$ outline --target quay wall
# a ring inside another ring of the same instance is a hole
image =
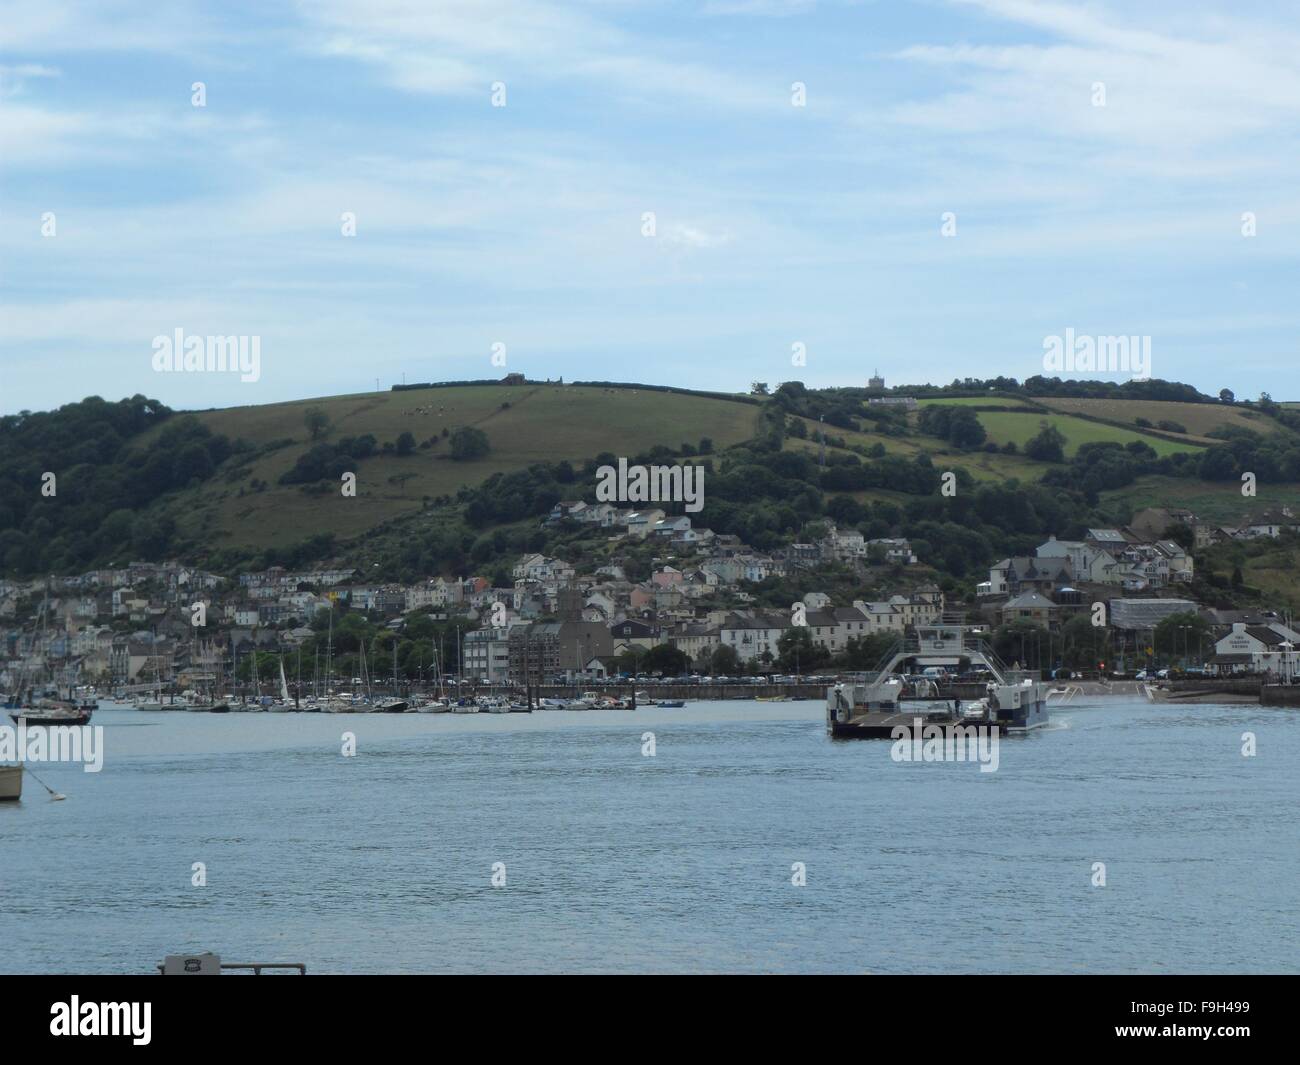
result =
[[[680,699],[685,701],[752,700],[761,697],[787,696],[793,700],[825,700],[827,690],[831,685],[819,683],[813,684],[754,685],[750,684],[656,684],[640,683],[634,686],[624,685],[544,685],[535,689],[539,698],[575,698],[589,690],[616,697],[629,695],[634,691],[644,691],[653,699]]]
[[[1211,678],[1182,678],[1162,683],[1175,692],[1215,692],[1259,696],[1262,685],[1262,678],[1258,676],[1245,676],[1241,677]]]
[[[1262,686],[1260,694],[1260,705],[1286,707],[1300,707],[1300,684],[1285,685],[1281,684],[1268,684]]]

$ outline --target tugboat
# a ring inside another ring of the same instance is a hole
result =
[[[1049,688],[1036,673],[1006,667],[983,637],[981,628],[965,624],[961,617],[919,626],[893,648],[880,669],[856,682],[835,684],[827,693],[828,730],[833,738],[892,738],[897,726],[911,728],[918,717],[925,725],[956,726],[987,725],[997,727],[1001,734],[1024,733],[1048,723],[1047,698]],[[980,671],[989,677],[983,683],[948,685],[935,678],[941,670]]]

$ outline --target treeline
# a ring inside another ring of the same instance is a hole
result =
[[[1142,476],[1159,475],[1219,482],[1240,481],[1243,474],[1253,474],[1257,482],[1263,484],[1300,481],[1300,441],[1286,436],[1261,437],[1248,431],[1226,430],[1231,436],[1225,443],[1197,452],[1179,453],[1161,457],[1147,444],[1138,440],[1122,445],[1117,442],[1098,442],[1081,445],[1064,467],[1047,470],[1042,479],[1042,484],[1081,491],[1094,503],[1099,493],[1128,486]]]
[[[167,556],[174,547],[175,522],[166,514],[148,508],[169,493],[203,483],[233,452],[249,449],[211,431],[193,416],[178,417],[158,401],[139,395],[112,404],[96,396],[46,413],[26,413],[0,419],[0,571],[20,576],[37,572],[76,572],[129,556],[153,561]],[[160,424],[163,428],[145,445],[139,438]]]
[[[1088,398],[1199,403],[1216,403],[1222,400],[1204,394],[1191,385],[1157,379],[1131,380],[1120,382],[1096,380],[1067,380],[1039,375],[1026,379],[1021,390],[1025,395],[1059,398]]]
[[[444,427],[441,431],[417,443],[415,435],[405,430],[393,441],[386,441],[381,446],[372,434],[342,437],[335,441],[315,444],[297,459],[294,466],[280,477],[279,482],[284,485],[300,484],[313,485],[321,481],[336,481],[355,466],[356,462],[376,456],[409,457],[417,451],[437,448],[441,440],[449,439],[448,454],[453,461],[472,461],[486,456],[490,450],[490,443],[486,433],[472,426],[461,426],[454,430]]]
[[[771,396],[769,403],[787,415],[795,415],[842,429],[859,430],[859,418],[864,417],[864,401],[868,393],[863,389],[850,389],[808,390],[801,382],[794,381],[781,384]]]
[[[987,433],[979,418],[978,413],[969,407],[950,405],[934,404],[922,408],[918,417],[918,424],[922,432],[942,439],[963,450],[972,450],[984,444],[987,438]]]
[[[391,388],[393,392],[474,386],[491,386],[518,387],[518,385],[508,383],[499,378],[487,379],[429,382],[405,384],[394,384]],[[530,384],[537,382],[524,382]]]
[[[760,405],[763,399],[754,396],[712,391],[694,390],[676,386],[639,384],[631,382],[597,381],[575,381],[570,384],[574,387],[594,387],[640,391],[649,391],[719,399],[753,405]]]
[[[949,396],[954,397],[976,397],[996,393],[1029,397],[1072,398],[1086,398],[1204,403],[1235,402],[1231,391],[1225,389],[1217,397],[1204,394],[1191,385],[1158,379],[1132,380],[1121,382],[1101,380],[1077,380],[1035,375],[1021,381],[1011,377],[977,378],[956,379],[948,385],[913,385],[893,386],[887,392],[923,397]]]
[[[380,454],[407,456],[413,454],[417,446],[414,436],[406,430],[394,441],[386,442],[381,446],[372,434],[342,437],[335,441],[315,444],[297,459],[294,466],[278,479],[281,484],[310,484],[324,479],[337,480],[358,461]],[[420,446],[429,447],[437,442],[436,435]]]

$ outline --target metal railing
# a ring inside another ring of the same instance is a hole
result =
[[[300,975],[306,975],[306,968],[304,963],[227,963],[223,962],[219,964],[220,971],[233,970],[251,970],[255,976],[260,976],[263,970],[272,969],[294,970]],[[164,973],[164,965],[160,963],[156,967],[160,973]]]

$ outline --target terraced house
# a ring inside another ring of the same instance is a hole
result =
[[[858,639],[871,634],[870,621],[866,613],[856,606],[835,608],[831,607],[808,611],[805,617],[813,643],[823,647],[833,654],[844,650],[850,639]]]
[[[753,611],[730,613],[720,625],[718,631],[718,645],[732,647],[741,663],[763,660],[762,656],[769,655],[773,660],[779,653],[777,644],[781,636],[793,627],[790,615],[786,612]]]

